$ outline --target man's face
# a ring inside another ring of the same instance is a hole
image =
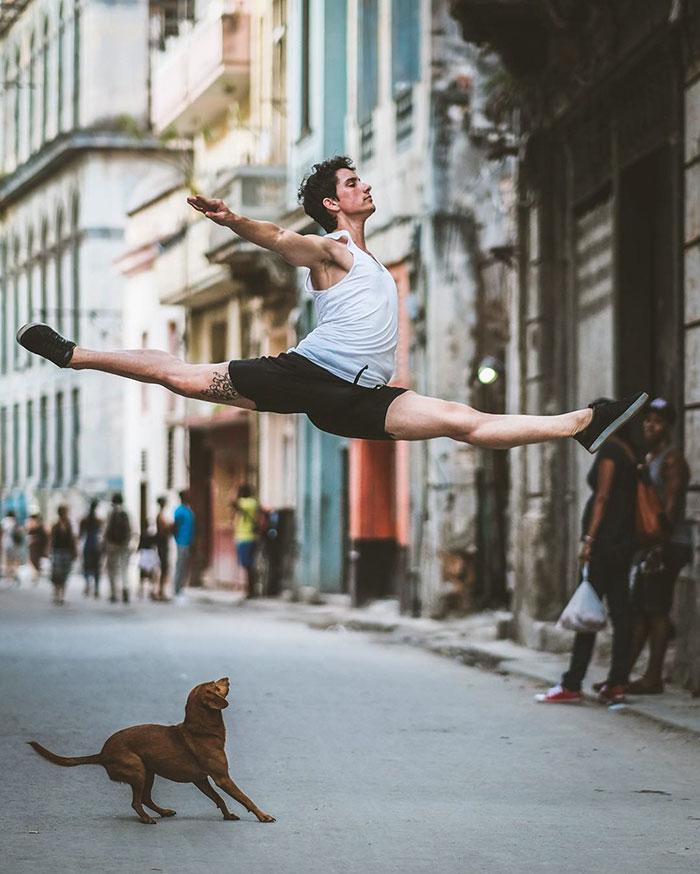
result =
[[[367,218],[372,215],[376,208],[371,195],[371,185],[361,180],[355,171],[344,168],[336,171],[336,200],[326,199],[324,205],[333,205],[348,217],[362,217]]]
[[[643,420],[642,427],[644,441],[647,446],[653,447],[659,444],[666,436],[668,432],[668,425],[664,418],[651,410],[645,416]]]

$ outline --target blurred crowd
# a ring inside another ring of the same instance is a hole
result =
[[[142,524],[140,532],[136,534],[120,492],[113,493],[106,519],[98,514],[99,501],[92,500],[85,516],[76,523],[71,517],[67,505],[58,505],[56,519],[47,524],[36,506],[32,507],[24,525],[13,510],[8,510],[2,521],[2,575],[7,584],[19,586],[23,568],[27,568],[34,585],[48,579],[53,587],[53,602],[58,605],[64,604],[67,581],[72,572],[81,572],[84,581],[83,596],[100,598],[103,576],[107,577],[110,602],[128,604],[131,599],[132,558],[135,552],[138,575],[137,595],[141,599],[148,597],[156,601],[185,600],[184,591],[189,581],[192,564],[192,545],[195,533],[195,518],[187,492],[183,491],[172,518],[167,513],[165,497],[158,498],[155,519]],[[172,548],[176,554],[172,583],[170,577]]]
[[[196,519],[187,489],[179,493],[179,503],[171,517],[168,512],[166,497],[159,497],[154,518],[143,522],[138,533],[134,529],[121,492],[114,492],[105,519],[98,513],[99,500],[92,500],[84,517],[77,522],[72,519],[67,504],[58,505],[55,520],[45,521],[37,507],[31,507],[26,522],[20,520],[14,510],[8,510],[1,522],[0,567],[5,585],[18,586],[26,574],[35,585],[46,579],[52,584],[54,605],[64,605],[69,575],[76,573],[83,575],[83,597],[101,598],[101,581],[107,576],[109,602],[129,604],[132,598],[132,577],[137,566],[137,598],[186,603],[185,590],[192,576],[196,530]],[[250,486],[243,483],[231,505],[233,516],[233,533],[238,561],[245,574],[247,597],[253,597],[257,593],[255,567],[260,535],[265,525],[265,516]]]

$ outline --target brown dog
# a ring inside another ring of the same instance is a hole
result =
[[[173,726],[150,724],[133,726],[117,732],[108,738],[99,754],[79,757],[60,757],[34,741],[29,744],[42,756],[55,764],[68,767],[84,764],[98,764],[103,766],[112,781],[131,784],[133,792],[132,806],[143,823],[155,824],[156,820],[144,811],[143,804],[163,817],[176,815],[174,810],[161,808],[152,801],[151,792],[155,774],[176,782],[191,782],[216,804],[226,820],[239,820],[238,816],[229,811],[224,800],[215,790],[207,778],[212,777],[217,786],[229,794],[262,822],[274,822],[275,818],[261,811],[230,778],[225,750],[225,727],[221,711],[228,706],[229,678],[223,678],[195,686],[188,696],[184,722]]]

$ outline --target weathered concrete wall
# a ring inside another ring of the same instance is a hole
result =
[[[501,355],[506,346],[509,302],[516,274],[515,267],[496,262],[495,253],[510,252],[516,241],[513,192],[514,162],[510,157],[490,160],[487,154],[497,132],[485,113],[486,87],[499,68],[496,59],[465,43],[446,2],[433,2],[431,30],[432,73],[430,123],[431,173],[420,237],[419,289],[414,343],[416,387],[422,393],[477,406],[501,403],[499,398],[478,393],[473,378],[478,359],[485,354]],[[424,485],[414,495],[414,559],[420,570],[422,599],[425,612],[440,612],[449,593],[462,589],[461,604],[467,609],[475,606],[472,589],[481,582],[475,578],[478,564],[480,495],[477,483],[480,471],[488,470],[487,455],[471,446],[444,438],[413,449],[413,467]]]
[[[678,583],[674,610],[677,629],[676,657],[674,672],[677,680],[700,695],[700,60],[688,68],[685,92],[685,146],[684,151],[685,203],[684,249],[685,333],[685,451],[691,471],[691,488],[687,503],[687,518],[692,520],[695,546],[693,564],[685,569]]]

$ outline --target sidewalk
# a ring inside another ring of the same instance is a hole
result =
[[[244,604],[246,609],[276,613],[281,620],[302,622],[313,628],[324,630],[342,629],[381,635],[383,642],[415,646],[445,657],[456,659],[464,664],[524,678],[540,683],[543,688],[556,684],[568,664],[568,655],[532,650],[506,639],[510,625],[511,614],[505,611],[491,611],[459,619],[443,621],[401,616],[394,600],[376,602],[365,608],[350,608],[347,596],[324,596],[326,603],[319,605],[275,599],[242,600],[240,594],[219,590],[189,589],[187,593],[192,602],[234,608]],[[654,721],[666,728],[693,733],[700,736],[700,698],[692,698],[689,692],[667,685],[664,695],[630,698],[627,703],[613,706],[616,711]],[[595,696],[589,693],[591,683],[605,678],[605,667],[593,663],[586,679],[586,699],[595,702]]]

